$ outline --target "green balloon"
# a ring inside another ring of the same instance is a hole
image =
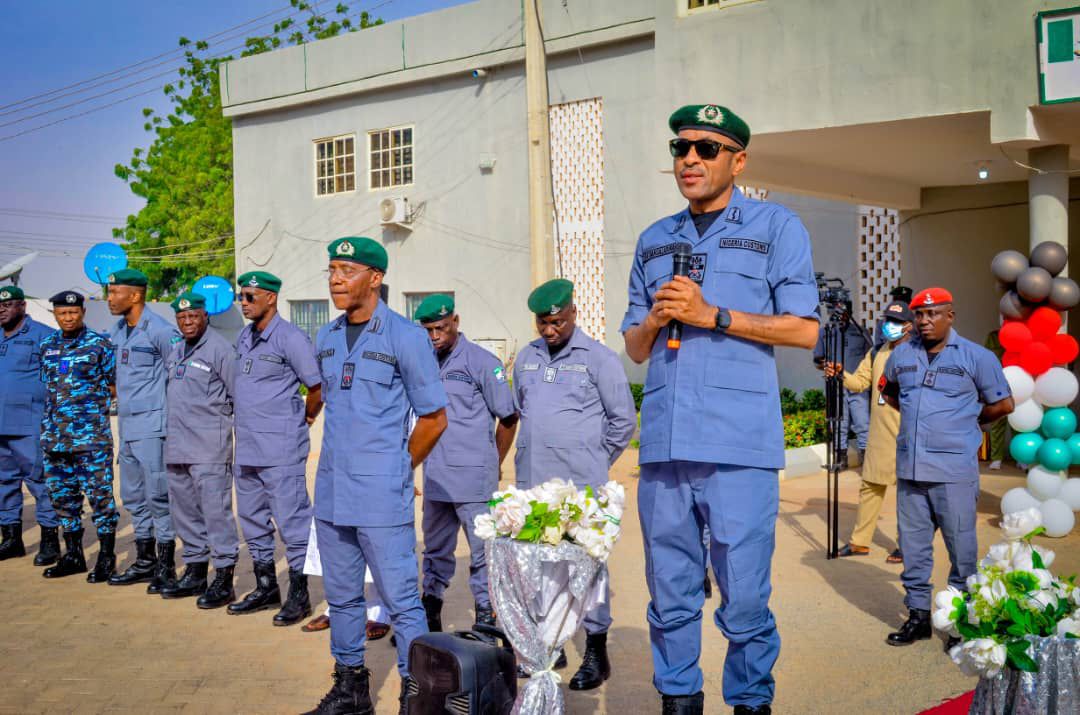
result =
[[[1025,464],[1031,464],[1035,462],[1039,449],[1045,440],[1039,433],[1035,432],[1017,433],[1011,440],[1009,450],[1012,457],[1015,461]],[[1080,442],[1077,447],[1080,448]]]
[[[1048,438],[1054,438],[1066,440],[1077,430],[1077,416],[1067,407],[1057,407],[1046,411],[1041,425],[1043,434]]]
[[[1080,465],[1080,433],[1075,433],[1066,440],[1071,453],[1071,461],[1072,465]]]
[[[1042,445],[1038,448],[1037,455],[1038,462],[1047,469],[1053,471],[1059,471],[1067,469],[1070,465],[1072,460],[1072,455],[1067,442],[1061,439],[1053,438],[1044,441]]]

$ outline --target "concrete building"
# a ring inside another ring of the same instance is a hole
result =
[[[865,322],[871,322],[893,284],[950,286],[958,298],[960,332],[978,340],[995,326],[997,298],[988,266],[995,251],[1077,234],[1076,185],[1067,172],[1080,166],[1080,104],[1066,102],[1079,59],[1061,48],[1080,36],[1078,13],[1041,17],[1070,3],[1015,0],[540,0],[548,61],[557,260],[563,274],[576,281],[585,328],[622,353],[617,328],[626,305],[626,283],[637,234],[651,222],[684,206],[671,174],[666,117],[676,105],[707,100],[725,104],[744,116],[754,130],[745,184],[798,211],[811,232],[817,270],[846,280]],[[226,63],[220,71],[224,112],[234,120],[236,272],[264,268],[284,278],[285,313],[312,331],[331,317],[325,285],[326,242],[344,234],[370,235],[386,244],[390,255],[387,300],[396,311],[408,312],[425,293],[454,292],[466,332],[507,358],[535,335],[524,301],[529,289],[526,114],[522,5],[510,0],[481,0],[340,37]],[[779,351],[780,382],[798,389],[821,384],[804,351]],[[1054,52],[1041,40],[1053,21]]]

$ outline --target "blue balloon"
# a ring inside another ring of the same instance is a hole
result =
[[[110,273],[126,268],[128,263],[126,253],[122,247],[117,244],[109,242],[104,242],[97,244],[90,248],[84,259],[84,272],[89,279],[100,285],[107,285]]]
[[[235,294],[230,280],[220,277],[211,275],[199,279],[192,288],[192,292],[202,295],[206,300],[206,310],[209,315],[215,315],[228,311],[235,300]]]

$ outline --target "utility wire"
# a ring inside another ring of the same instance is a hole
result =
[[[75,220],[85,222],[119,222],[125,220],[123,217],[118,217],[86,214],[54,212],[42,210],[35,210],[12,208],[0,208],[0,215],[8,215],[61,220]]]

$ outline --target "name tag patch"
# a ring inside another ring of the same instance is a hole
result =
[[[453,371],[455,372],[449,372],[445,375],[446,379],[468,383],[474,382],[470,376],[463,372]]]
[[[328,348],[318,352],[317,357],[318,361],[328,357],[332,357],[336,350],[332,348]]]
[[[363,358],[377,361],[392,365],[397,365],[397,359],[392,355],[371,351],[365,351],[361,354]]]
[[[44,352],[45,356],[50,356],[59,355],[61,351],[58,349],[49,349]]]
[[[673,253],[675,249],[676,243],[672,243],[657,247],[647,250],[642,253],[642,261],[644,263],[656,258]]]
[[[703,284],[707,262],[707,254],[703,253],[696,253],[691,256],[690,265],[688,276],[691,280],[699,284]]]
[[[966,374],[963,369],[959,367],[951,366],[943,366],[938,369],[938,372],[944,374],[949,374],[962,377]]]
[[[188,364],[193,368],[209,373],[211,372],[211,368],[209,366],[197,361],[192,361]]]
[[[553,367],[546,367],[544,375],[544,382],[550,383],[554,383],[557,373],[557,369]]]
[[[574,372],[587,373],[588,369],[586,364],[564,364],[559,367],[559,370],[564,371]]]
[[[340,387],[341,390],[350,390],[353,384],[355,369],[355,363],[343,363],[343,369]]]
[[[522,365],[522,371],[534,371],[539,370],[541,364],[537,363],[526,363]]]
[[[730,248],[748,250],[763,254],[768,254],[770,245],[766,243],[749,239],[739,238],[720,239],[720,248]]]
[[[919,368],[915,365],[896,366],[895,372],[897,375],[909,372],[916,372]]]
[[[265,354],[259,356],[259,360],[280,364],[284,364],[285,360],[281,357],[275,355]]]

